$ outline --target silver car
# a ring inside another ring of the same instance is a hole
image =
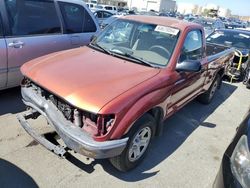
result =
[[[0,90],[13,87],[18,86],[22,77],[19,69],[21,65],[30,60],[43,55],[57,51],[79,47],[88,44],[92,36],[99,31],[99,26],[93,15],[82,0],[56,0],[52,1],[36,0],[4,0],[0,2]]]
[[[113,13],[112,13],[108,11],[102,10],[98,10],[93,13],[98,22],[99,25],[101,25],[103,21],[104,21],[111,17],[112,15],[113,17]]]

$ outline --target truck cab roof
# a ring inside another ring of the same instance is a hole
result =
[[[136,21],[145,23],[154,24],[171,27],[176,28],[183,31],[184,30],[189,27],[194,27],[203,29],[202,28],[199,24],[188,22],[174,18],[166,17],[155,16],[137,15],[128,15],[123,17],[122,18],[122,19],[126,19]]]

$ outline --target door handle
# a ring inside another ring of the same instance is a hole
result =
[[[13,42],[8,44],[8,47],[15,48],[23,48],[24,44],[24,42],[20,41],[13,41]]]

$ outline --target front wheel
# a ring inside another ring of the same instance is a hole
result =
[[[220,84],[220,77],[217,75],[215,79],[209,89],[204,93],[199,96],[198,96],[197,100],[202,103],[204,104],[208,104],[211,103],[212,100]]]
[[[119,170],[124,172],[130,170],[134,168],[142,161],[145,156],[153,135],[154,135],[154,130],[156,123],[155,119],[149,114],[146,114],[136,122],[131,129],[127,135],[129,139],[127,146],[122,153],[118,156],[109,159],[112,165]]]

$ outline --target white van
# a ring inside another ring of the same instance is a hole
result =
[[[91,3],[86,3],[86,5],[87,5],[89,9],[94,9],[96,5],[97,4]]]
[[[109,5],[105,5],[99,4],[95,6],[95,9],[98,10],[106,10],[112,13],[112,14],[116,14],[117,12],[117,7],[115,6]]]
[[[116,6],[106,5],[105,4],[104,9],[114,14],[118,13],[117,12],[117,7]]]

